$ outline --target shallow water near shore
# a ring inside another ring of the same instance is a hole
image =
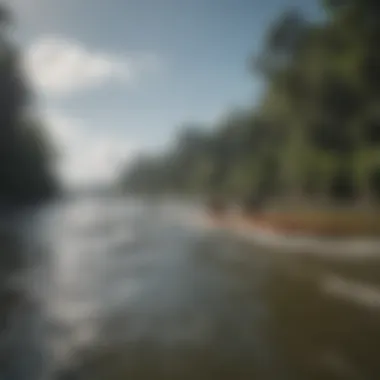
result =
[[[120,197],[82,196],[59,201],[28,215],[21,216],[2,228],[0,378],[21,380],[54,379],[187,379],[372,379],[380,377],[380,365],[377,359],[380,342],[380,261],[377,257],[339,259],[333,256],[287,255],[282,251],[245,241],[222,230],[206,228],[187,221],[196,206],[170,202],[144,202]]]

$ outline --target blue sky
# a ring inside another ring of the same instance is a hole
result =
[[[259,93],[259,80],[247,71],[247,59],[260,48],[267,25],[286,7],[297,6],[313,17],[318,11],[317,1],[309,0],[30,0],[9,0],[16,13],[18,41],[25,50],[26,67],[39,95],[40,112],[46,119],[47,127],[56,143],[62,147],[62,159],[60,163],[60,172],[65,181],[73,183],[110,180],[118,162],[130,160],[137,151],[160,148],[167,144],[181,125],[187,122],[211,123],[232,108],[254,103]]]

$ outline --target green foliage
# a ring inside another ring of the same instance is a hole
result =
[[[46,138],[43,128],[39,120],[27,115],[27,108],[30,104],[32,96],[23,77],[20,65],[20,56],[16,49],[8,40],[7,26],[10,21],[11,17],[6,9],[0,8],[0,15],[0,61],[0,205],[19,205],[39,201],[55,192],[55,183],[50,166],[53,157],[49,143]]]
[[[380,8],[377,0],[330,0],[324,2],[327,11],[325,20],[314,23],[304,19],[301,14],[294,11],[285,13],[270,27],[261,54],[253,59],[255,69],[265,77],[266,85],[260,102],[249,110],[232,113],[214,127],[211,134],[202,133],[202,128],[191,128],[178,139],[173,150],[157,167],[157,159],[148,160],[145,170],[134,168],[128,179],[131,185],[137,178],[166,175],[166,179],[161,181],[160,190],[165,190],[223,195],[235,199],[248,199],[249,204],[256,204],[256,200],[278,198],[329,199],[333,202],[380,201],[379,183],[380,149],[380,53],[377,47],[380,36]]]

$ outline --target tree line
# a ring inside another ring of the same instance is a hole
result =
[[[129,192],[150,193],[166,193],[205,194],[249,203],[253,200],[262,202],[276,199],[354,203],[377,205],[380,200],[380,51],[378,47],[380,39],[380,5],[378,0],[328,0],[323,2],[325,17],[319,21],[311,21],[295,10],[284,12],[269,28],[260,54],[252,59],[252,70],[262,76],[265,86],[258,103],[247,109],[232,112],[213,128],[206,128],[201,125],[190,125],[184,128],[173,145],[161,155],[139,157],[123,177],[123,185]]]
[[[14,21],[11,13],[4,7],[0,7],[0,14],[0,203],[0,207],[19,206],[39,202],[53,195],[57,190],[57,184],[53,174],[52,165],[54,158],[54,152],[48,140],[41,121],[37,116],[33,92],[23,72],[22,53],[15,45],[11,38],[11,34]]]

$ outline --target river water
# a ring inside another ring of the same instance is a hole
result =
[[[370,259],[326,257],[320,258],[307,254],[288,254],[243,241],[225,231],[205,227],[193,221],[196,207],[172,202],[144,202],[125,198],[92,195],[66,199],[1,224],[0,245],[1,249],[0,380],[79,379],[308,379],[380,379],[380,261],[375,257]]]

